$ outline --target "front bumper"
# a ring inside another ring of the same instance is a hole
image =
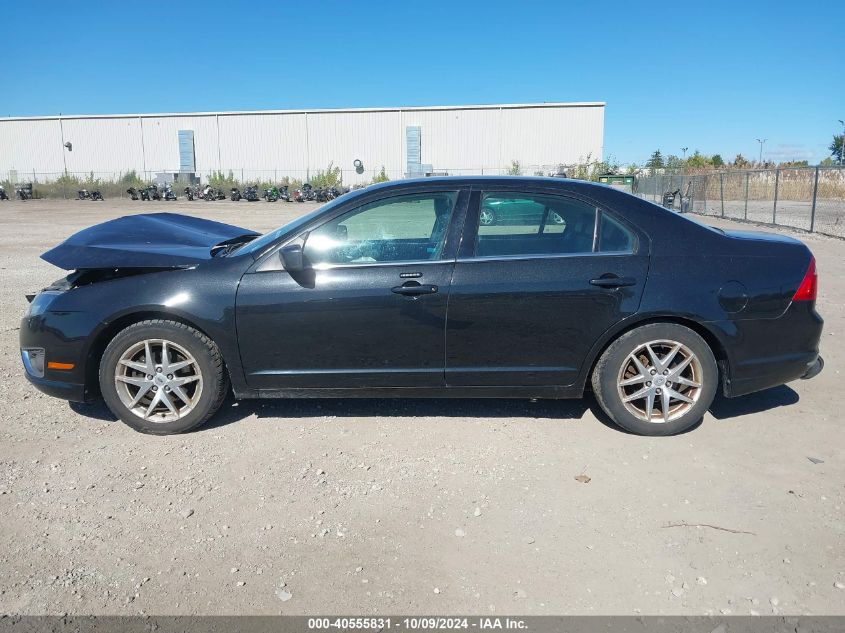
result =
[[[26,373],[27,380],[42,392],[50,396],[74,402],[87,402],[92,399],[86,392],[85,385],[76,383],[36,377]]]
[[[90,401],[96,397],[97,393],[89,393],[96,382],[87,375],[86,358],[92,330],[92,319],[87,313],[66,311],[49,311],[49,304],[57,293],[41,293],[35,299],[21,322],[19,341],[21,350],[30,349],[44,349],[43,371],[36,371],[23,360],[22,368],[28,381],[41,391],[51,396],[78,402]]]

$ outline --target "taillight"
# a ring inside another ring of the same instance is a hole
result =
[[[793,297],[793,301],[815,301],[817,296],[817,274],[815,260],[812,256],[806,273]]]

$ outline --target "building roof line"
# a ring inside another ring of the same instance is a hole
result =
[[[230,116],[257,115],[283,115],[349,113],[439,111],[460,110],[482,110],[515,109],[596,107],[606,107],[606,102],[545,102],[539,103],[455,105],[392,107],[374,107],[322,109],[260,110],[205,112],[138,113],[134,114],[90,114],[30,116],[20,116],[0,117],[0,122],[7,121],[68,120],[77,119],[120,119],[153,118]]]

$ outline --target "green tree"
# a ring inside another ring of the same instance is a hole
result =
[[[832,156],[837,163],[841,164],[843,157],[843,139],[845,138],[845,134],[840,135],[834,135],[832,143],[828,146]]]
[[[691,168],[706,168],[712,166],[712,162],[710,157],[704,155],[699,152],[699,150],[695,150],[693,154],[687,160],[687,166]]]
[[[674,155],[669,155],[666,159],[665,164],[666,168],[676,170],[681,170],[684,166],[684,162],[681,158]]]
[[[737,154],[733,162],[734,167],[740,169],[747,169],[750,165],[749,161],[742,156],[741,154]]]
[[[379,183],[386,182],[390,180],[386,173],[386,170],[384,166],[382,166],[380,172],[375,175],[372,180],[373,184]]]
[[[651,175],[655,174],[656,170],[664,168],[664,160],[662,155],[659,149],[653,152],[650,158],[646,163],[646,167],[649,168]]]
[[[725,165],[724,161],[720,155],[721,154],[714,154],[710,160],[711,160],[711,164],[715,167],[721,167]]]
[[[820,162],[820,166],[824,167],[828,167],[832,166],[836,163],[835,162],[832,157],[826,157]]]

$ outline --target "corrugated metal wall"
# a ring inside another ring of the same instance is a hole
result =
[[[194,130],[197,173],[204,174],[217,170],[234,171],[239,178],[304,177],[331,164],[342,167],[346,181],[367,180],[383,166],[393,179],[406,172],[406,127],[421,127],[421,162],[450,173],[499,173],[515,159],[524,165],[572,164],[602,157],[604,104],[529,104],[518,105],[359,110],[281,111],[245,113],[216,113],[0,119],[0,176],[13,169],[22,174],[61,174],[65,168],[71,172],[123,172],[133,169],[138,172],[179,171],[178,130]],[[363,160],[366,172],[361,176],[346,177],[355,159]],[[74,144],[72,153],[62,149],[65,140]]]

